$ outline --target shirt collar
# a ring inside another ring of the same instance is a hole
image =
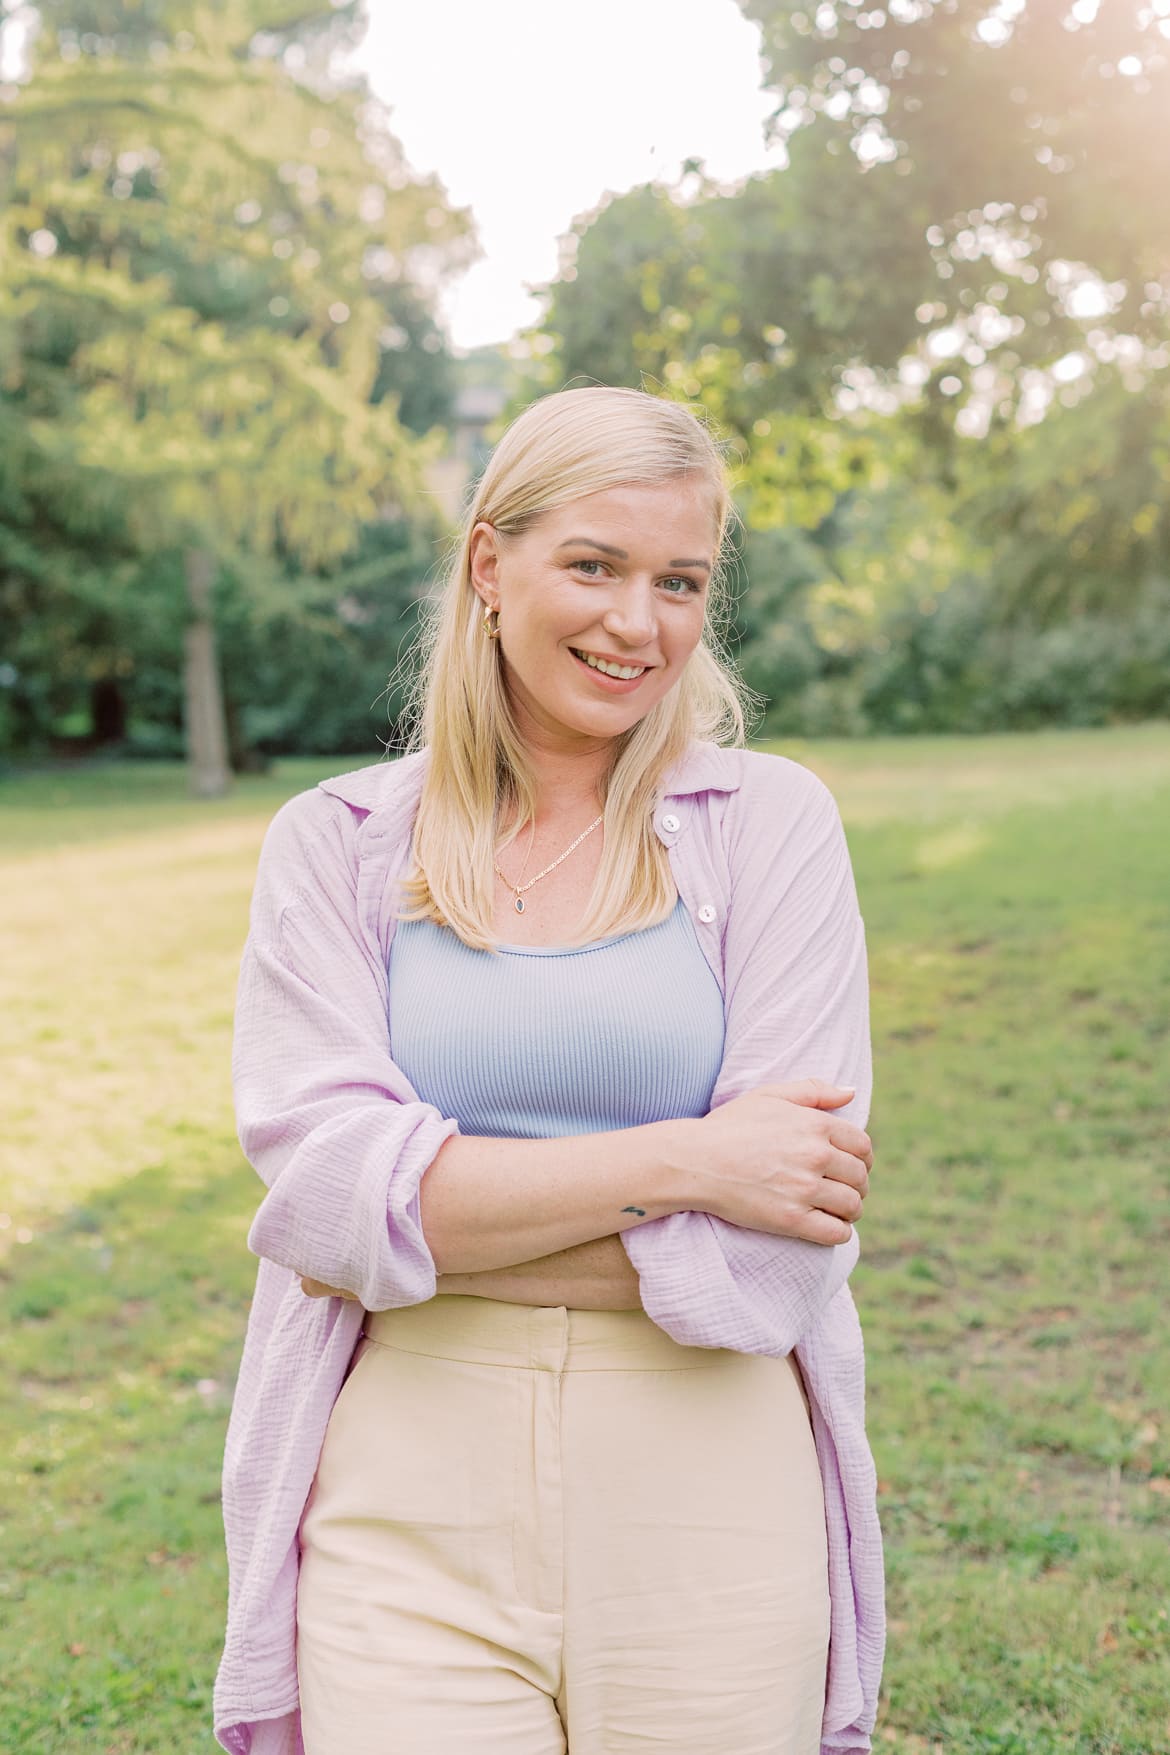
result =
[[[669,798],[681,798],[709,791],[734,792],[740,788],[742,776],[742,750],[734,747],[723,747],[709,741],[695,740],[682,758],[664,776],[662,795]]]
[[[410,753],[398,759],[376,763],[320,781],[318,788],[356,808],[371,814],[377,812],[384,826],[390,827],[387,818],[410,817],[416,810],[425,774],[426,754],[424,750]]]

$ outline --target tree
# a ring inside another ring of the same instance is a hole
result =
[[[985,0],[890,0],[875,6],[828,0],[806,9],[787,0],[743,0],[743,10],[761,25],[766,82],[777,96],[774,126],[799,153],[851,169],[865,207],[894,188],[899,200],[883,209],[891,256],[911,265],[899,275],[910,307],[908,276],[928,265],[934,285],[921,291],[909,407],[944,462],[959,519],[986,541],[999,619],[1048,625],[1068,615],[1136,611],[1151,581],[1170,578],[1170,518],[1164,488],[1170,445],[1170,215],[1162,188],[1170,147],[1170,21],[1165,8],[1127,0],[1033,0],[990,7]],[[863,350],[869,364],[884,365],[882,337]],[[954,446],[955,435],[987,438],[982,447]]]
[[[68,597],[76,563],[99,535],[108,561],[122,561],[104,607],[115,621],[133,610],[120,591],[142,590],[147,559],[167,578],[166,556],[181,555],[186,594],[189,751],[196,790],[211,793],[226,784],[226,747],[211,615],[218,580],[231,575],[263,615],[301,592],[312,596],[353,550],[364,524],[424,504],[420,471],[428,451],[402,426],[385,337],[396,305],[424,324],[429,289],[468,255],[467,217],[449,209],[436,182],[411,175],[378,107],[358,80],[339,83],[330,70],[340,22],[332,6],[297,8],[275,0],[237,0],[223,8],[163,0],[148,13],[126,3],[45,4],[29,80],[9,92],[0,130],[6,204],[0,236],[5,367],[0,416],[17,460],[6,481],[2,560],[27,593],[38,572]]]
[[[1170,17],[1142,0],[1019,0],[992,6],[985,0],[815,0],[740,0],[746,14],[761,25],[766,86],[777,95],[773,129],[830,171],[834,160],[858,172],[857,215],[876,201],[882,208],[890,260],[905,264],[897,276],[904,285],[929,263],[931,282],[917,315],[925,338],[923,398],[947,405],[961,433],[977,434],[1022,412],[1033,417],[1060,386],[1048,374],[1071,355],[1078,395],[1088,393],[1098,360],[1110,365],[1119,347],[1152,350],[1156,369],[1170,334],[1170,214],[1164,196],[1164,168],[1170,156]],[[1132,385],[1141,388],[1135,356]]]
[[[1042,621],[1103,608],[1134,614],[1148,582],[1170,572],[1164,469],[1167,452],[1166,368],[1170,361],[1170,217],[1160,186],[1170,138],[1170,16],[1133,0],[989,4],[987,0],[743,1],[762,29],[766,82],[776,95],[775,132],[787,141],[787,165],[726,191],[692,165],[675,188],[652,185],[611,201],[577,223],[547,302],[544,367],[549,384],[597,376],[699,400],[731,438],[741,460],[738,500],[752,530],[801,529],[819,552],[827,588],[865,599],[870,585],[850,567],[883,567],[879,556],[837,547],[835,533],[859,499],[890,504],[905,540],[916,516],[931,556],[941,495],[967,566],[996,580],[984,599],[1005,619]],[[768,551],[786,579],[792,545]]]

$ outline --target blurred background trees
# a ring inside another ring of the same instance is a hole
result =
[[[889,0],[889,4],[742,0],[763,33],[765,83],[776,97],[772,128],[788,144],[786,166],[724,191],[694,163],[678,187],[645,186],[580,220],[549,296],[540,342],[543,380],[647,382],[703,403],[737,446],[745,521],[738,652],[749,679],[769,696],[773,730],[853,733],[873,729],[986,729],[1059,720],[1081,723],[1170,712],[1170,210],[1162,191],[1170,150],[1170,0]]]
[[[124,735],[134,708],[159,743],[174,743],[179,692],[197,791],[223,790],[229,742],[240,765],[257,733],[311,725],[319,737],[365,740],[339,724],[358,686],[378,695],[441,527],[425,492],[426,438],[448,416],[452,386],[432,308],[437,284],[468,257],[469,226],[434,182],[411,173],[367,90],[331,74],[331,52],[354,22],[354,10],[249,0],[214,7],[167,0],[146,10],[123,0],[45,0],[28,80],[10,95],[4,113],[2,484],[0,506],[6,663],[18,674],[5,692],[10,740],[30,744],[62,719],[88,711],[90,737]]]
[[[482,460],[494,410],[570,382],[628,382],[701,403],[731,445],[743,522],[732,645],[776,732],[818,734],[1089,724],[1170,714],[1170,211],[1160,190],[1170,153],[1170,0],[805,0],[741,0],[760,31],[783,167],[724,189],[694,160],[679,181],[609,199],[574,226],[539,329],[512,346],[455,359],[436,319],[437,292],[475,250],[470,223],[433,180],[414,174],[363,81],[339,75],[336,53],[362,26],[357,5],[42,0],[27,78],[6,88],[0,115],[0,750],[25,753],[78,740],[172,754],[194,739],[204,789],[222,786],[225,770],[282,750],[361,752],[394,729],[401,662],[467,476]]]

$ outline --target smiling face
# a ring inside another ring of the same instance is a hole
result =
[[[545,747],[569,749],[608,740],[633,728],[677,683],[701,636],[716,542],[714,490],[706,478],[687,474],[660,483],[623,485],[584,497],[544,514],[523,535],[508,537],[481,521],[471,538],[471,580],[484,605],[499,609],[500,648],[509,695],[521,730]]]

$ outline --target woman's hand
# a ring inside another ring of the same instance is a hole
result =
[[[827,1112],[848,1102],[853,1091],[813,1077],[780,1084],[761,1086],[720,1106],[694,1123],[696,1149],[688,1167],[696,1181],[690,1205],[742,1227],[831,1245],[848,1241],[866,1195],[873,1158],[872,1141],[863,1128]]]
[[[315,1297],[337,1296],[349,1301],[359,1301],[358,1295],[346,1290],[335,1288],[310,1278],[302,1276],[301,1281],[302,1289],[308,1296]]]

